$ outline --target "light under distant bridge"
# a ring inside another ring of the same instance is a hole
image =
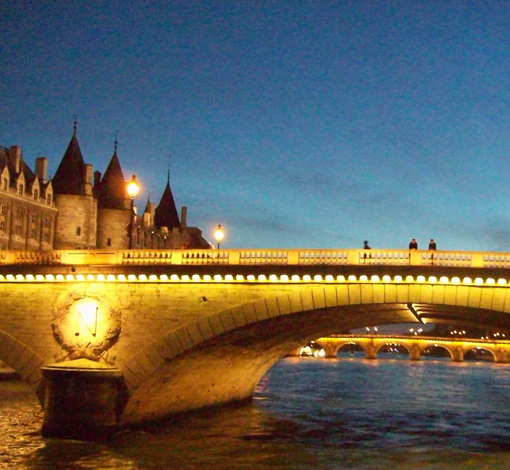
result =
[[[365,353],[366,359],[376,359],[378,353],[386,347],[402,347],[406,349],[411,360],[419,360],[426,350],[433,348],[442,348],[448,352],[452,361],[461,363],[467,353],[474,350],[483,350],[489,352],[494,362],[503,363],[510,363],[510,341],[478,339],[457,338],[453,339],[441,337],[413,336],[405,335],[336,335],[328,337],[319,338],[314,341],[315,345],[323,349],[327,358],[336,358],[340,349],[348,345],[361,347]]]
[[[510,253],[388,250],[262,250],[142,250],[92,251],[80,250],[39,252],[0,251],[0,359],[35,387],[45,408],[46,433],[72,434],[77,428],[113,427],[166,417],[178,413],[250,399],[259,380],[272,365],[289,352],[312,340],[366,326],[405,323],[435,323],[480,327],[490,331],[510,332]]]

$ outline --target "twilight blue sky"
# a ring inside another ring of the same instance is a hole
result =
[[[171,185],[178,208],[188,206],[188,225],[199,226],[210,241],[217,222],[226,228],[225,248],[322,248],[361,247],[365,238],[376,248],[403,248],[415,236],[423,249],[433,236],[441,249],[510,251],[509,163],[510,141],[510,1],[290,1],[245,0],[241,1],[21,1],[3,0],[0,4],[0,146],[20,145],[30,166],[38,156],[48,156],[53,175],[71,137],[73,116],[78,115],[78,136],[85,160],[103,173],[112,154],[116,129],[120,132],[118,152],[126,179],[135,172],[144,188],[136,203],[143,208],[149,195],[157,204],[164,188],[171,153]]]

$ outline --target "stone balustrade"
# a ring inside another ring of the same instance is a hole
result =
[[[395,266],[424,266],[490,268],[510,268],[510,253],[454,251],[399,250],[325,249],[272,249],[212,250],[201,250],[65,250],[43,251],[0,251],[0,265],[146,265],[293,265],[297,266],[316,265],[372,265]]]

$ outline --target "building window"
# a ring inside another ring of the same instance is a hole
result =
[[[31,214],[30,219],[30,220],[32,224],[36,222],[36,216],[35,214]]]
[[[23,219],[24,215],[24,210],[22,209],[18,209],[17,212],[17,219],[19,220]]]
[[[79,236],[81,235],[81,227],[77,227],[76,230],[76,235]]]
[[[7,178],[3,178],[2,183],[2,187],[4,191],[5,189],[5,192],[8,188],[8,182]]]
[[[47,204],[51,204],[52,200],[52,196],[53,195],[49,194],[47,196]]]
[[[111,246],[112,242],[111,244],[111,238],[108,238],[107,241],[107,246]]]
[[[0,221],[0,229],[1,231],[5,231],[5,223],[4,221]]]
[[[35,239],[36,237],[36,235],[35,230],[31,230],[30,234],[30,238]]]
[[[38,190],[34,190],[33,197],[34,195],[34,200],[38,200],[39,194]]]
[[[1,205],[0,208],[0,214],[4,215],[5,214],[6,214],[7,209],[5,205]]]
[[[19,195],[23,195],[24,189],[24,187],[21,183],[18,188],[18,193]]]
[[[49,238],[48,233],[44,233],[43,237],[43,241],[46,242],[48,242]]]
[[[15,232],[17,235],[21,235],[22,233],[22,228],[21,224],[17,224],[15,228]]]

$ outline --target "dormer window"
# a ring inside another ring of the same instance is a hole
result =
[[[51,204],[52,200],[52,196],[53,195],[49,194],[47,196],[47,204]]]
[[[23,195],[24,189],[23,183],[22,185],[21,183],[18,187],[18,193],[19,195]]]
[[[34,190],[33,194],[34,200],[38,200],[39,196],[39,194],[38,190]]]
[[[8,187],[8,180],[7,178],[3,178],[2,181],[2,189],[5,191],[7,191]]]

